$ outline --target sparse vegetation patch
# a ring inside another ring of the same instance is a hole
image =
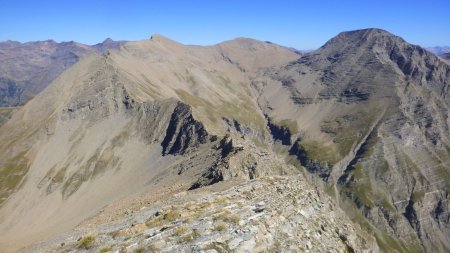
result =
[[[78,244],[78,248],[87,250],[93,247],[95,243],[96,237],[92,235],[88,235],[88,236],[83,237],[79,240]]]

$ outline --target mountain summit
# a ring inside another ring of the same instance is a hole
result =
[[[449,124],[447,118],[449,106],[449,86],[450,78],[449,65],[441,59],[421,48],[407,43],[401,38],[379,29],[366,29],[341,33],[319,49],[286,66],[266,72],[266,77],[260,79],[260,105],[265,106],[265,112],[275,123],[295,119],[298,127],[291,138],[296,140],[289,152],[297,157],[302,165],[311,173],[323,178],[342,202],[342,207],[350,213],[356,208],[362,211],[362,217],[354,218],[360,222],[365,219],[371,222],[371,229],[376,235],[380,245],[386,245],[390,237],[413,238],[399,244],[397,250],[407,252],[427,250],[444,252],[449,249],[447,224],[443,221],[448,220],[448,196]],[[432,232],[436,237],[427,237]]]

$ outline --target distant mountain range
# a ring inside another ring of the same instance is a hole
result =
[[[58,43],[52,40],[22,43],[13,41],[0,42],[0,107],[22,105],[42,90],[65,70],[74,64],[81,58],[86,55],[92,53],[104,54],[107,50],[119,48],[125,41],[115,41],[107,39],[101,43],[91,46],[75,42],[64,42]]]
[[[427,47],[426,49],[431,52],[438,56],[439,56],[450,53],[450,46],[437,46],[433,47]]]
[[[448,53],[444,53],[438,56],[440,56],[440,57],[445,59],[450,60],[450,52]]]

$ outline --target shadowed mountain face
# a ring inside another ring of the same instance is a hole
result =
[[[75,42],[66,42],[58,43],[52,40],[35,42],[21,43],[12,41],[0,42],[0,107],[16,106],[24,103],[41,91],[65,70],[74,64],[82,57],[91,53],[104,53],[109,49],[119,48],[124,42],[108,39],[103,42],[92,46],[85,45]]]
[[[122,238],[135,238],[137,244],[147,247],[152,242],[160,245],[159,238],[170,238],[170,247],[193,250],[217,233],[207,230],[184,242],[168,232],[175,221],[158,211],[151,215],[156,223],[141,224],[130,230],[142,216],[147,205],[154,209],[170,207],[137,198],[146,192],[154,198],[169,197],[195,221],[205,214],[191,214],[193,203],[172,194],[176,192],[216,186],[227,183],[284,174],[283,182],[268,178],[266,190],[236,188],[240,195],[264,194],[264,201],[282,211],[266,211],[259,202],[248,208],[234,201],[234,193],[227,191],[223,193],[231,203],[210,204],[216,209],[230,209],[244,220],[235,224],[237,239],[219,237],[221,247],[253,251],[283,248],[319,250],[327,247],[311,244],[309,232],[299,237],[295,229],[311,232],[315,243],[320,243],[320,235],[333,241],[330,250],[357,252],[449,252],[449,203],[450,164],[449,97],[450,68],[447,62],[427,51],[383,30],[367,29],[341,33],[319,49],[301,57],[293,51],[273,44],[242,38],[206,47],[183,45],[159,35],[153,36],[151,40],[127,43],[108,54],[87,56],[71,67],[38,95],[17,111],[4,111],[9,119],[0,129],[0,233],[8,235],[0,238],[0,245],[9,250],[20,248],[71,230],[90,216],[89,226],[97,226],[99,238],[116,250],[127,247],[131,242],[111,239],[112,219],[125,211],[119,201],[132,196],[138,199],[135,213],[120,223],[128,229]],[[317,213],[335,213],[335,204],[347,213],[348,230],[322,215],[316,228],[308,226]],[[71,236],[62,237],[67,251],[77,246]],[[253,227],[252,219],[276,217],[276,224],[261,221]],[[216,220],[224,215],[209,214],[204,220]],[[240,235],[241,231],[252,231],[259,236]],[[298,208],[300,214],[291,216],[292,208]],[[300,181],[305,185],[304,191],[296,188]],[[266,185],[264,181],[252,181],[254,185]],[[300,191],[302,197],[288,198]],[[321,196],[330,195],[335,203]],[[354,232],[360,227],[368,233]],[[307,174],[308,183],[299,170]],[[141,225],[149,230],[137,231]],[[53,246],[50,242],[41,251]],[[184,226],[191,228],[187,218]]]
[[[267,72],[265,77],[255,82],[260,91],[260,104],[266,106],[265,113],[278,122],[295,119],[299,127],[295,134],[297,141],[289,150],[310,173],[322,178],[341,201],[341,206],[358,222],[374,231],[381,247],[391,246],[387,236],[402,238],[395,249],[406,252],[424,251],[433,252],[445,252],[449,250],[449,185],[450,141],[449,137],[450,69],[447,63],[420,47],[408,44],[404,40],[385,31],[376,29],[368,29],[342,33],[328,42],[318,50],[286,66]]]

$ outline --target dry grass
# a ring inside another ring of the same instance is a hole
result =
[[[193,241],[194,239],[191,234],[184,236],[179,239],[179,242],[182,243],[187,243]]]
[[[162,217],[155,217],[157,218],[147,220],[145,224],[148,228],[150,228],[159,227],[163,225],[163,222]]]
[[[109,247],[105,247],[103,248],[98,252],[100,253],[104,253],[111,252],[111,249]]]
[[[220,220],[224,222],[236,224],[238,224],[240,220],[240,217],[237,215],[231,214],[231,212],[229,210],[225,210],[218,215],[217,215],[212,219],[216,220]]]
[[[161,215],[158,216],[154,218],[148,219],[145,223],[145,224],[148,228],[159,227],[163,225],[164,223],[171,222],[175,221],[181,217],[181,216],[180,212],[175,209],[171,209],[173,210],[169,210],[161,216]]]
[[[177,210],[170,210],[164,214],[163,219],[166,221],[170,222],[174,221],[182,216],[181,215]]]
[[[192,233],[186,235],[180,238],[179,241],[181,243],[186,243],[191,242],[200,237],[201,236],[200,232],[196,229],[193,229]]]
[[[79,249],[83,249],[87,250],[93,247],[95,243],[96,237],[92,235],[88,235],[80,239],[78,243],[78,247]]]
[[[175,237],[176,236],[180,236],[186,233],[187,233],[188,229],[186,226],[182,226],[178,227],[174,232]]]
[[[227,198],[225,197],[220,196],[215,199],[215,203],[219,205],[225,204],[227,202]]]
[[[224,223],[220,223],[218,224],[214,227],[215,232],[216,231],[221,232],[225,232],[227,229],[227,225]]]

